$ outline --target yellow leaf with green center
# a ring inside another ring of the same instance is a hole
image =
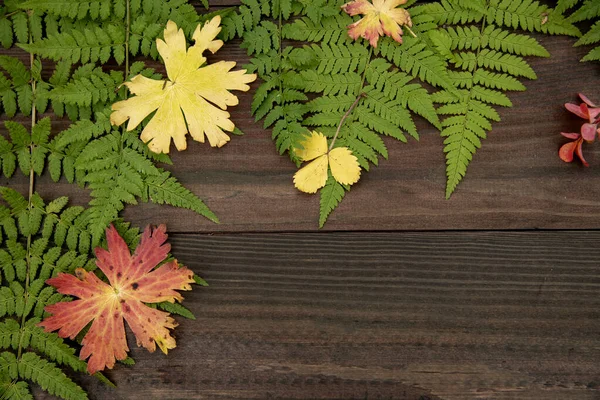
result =
[[[205,50],[215,53],[224,43],[220,40],[214,40],[220,31],[220,17],[217,16],[203,26],[199,25],[193,35],[195,44],[188,48],[184,33],[174,22],[169,21],[164,32],[164,40],[157,39],[157,49],[165,64],[168,80],[155,80],[138,75],[125,84],[134,97],[116,103],[112,105],[111,124],[120,125],[128,120],[127,131],[135,129],[147,116],[156,111],[149,123],[143,129],[141,139],[148,144],[151,150],[158,153],[169,153],[171,139],[179,151],[187,148],[186,136],[188,132],[194,140],[204,143],[205,135],[212,147],[221,147],[231,139],[225,132],[232,132],[235,126],[226,110],[228,106],[236,106],[240,101],[230,90],[249,91],[248,84],[256,79],[256,74],[246,74],[246,70],[230,71],[237,63],[221,61],[211,65],[203,66],[207,61],[203,54]]]

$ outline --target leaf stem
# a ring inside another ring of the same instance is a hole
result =
[[[131,32],[131,23],[130,18],[131,20],[130,11],[130,0],[126,0],[126,33],[124,47],[125,45],[125,81],[128,79],[130,66],[129,63],[129,44]]]
[[[31,256],[32,234],[28,228],[26,259],[26,274],[24,292],[24,303],[26,308],[28,303],[31,265]],[[27,209],[30,213],[33,207],[32,200],[34,191],[35,179],[35,173],[33,167],[32,157],[35,146],[32,139],[29,146],[30,156],[29,181],[28,196],[28,205]],[[32,94],[31,133],[36,125],[37,111],[35,106],[36,86],[37,83],[35,77],[32,76],[31,82]],[[21,317],[19,342],[17,350],[17,359],[21,358],[23,350],[23,342],[25,331],[26,314],[24,311]],[[30,71],[32,71],[34,67],[35,57],[33,53],[30,53]],[[32,37],[30,32],[29,39],[29,43],[32,43]],[[34,11],[30,11],[28,13],[30,17]]]
[[[339,124],[338,125],[334,138],[333,138],[329,147],[328,151],[331,151],[337,139],[343,125],[345,121],[350,115],[354,109],[358,104],[363,97],[367,97],[365,93],[360,93],[359,95],[351,106],[343,116]]]
[[[417,36],[411,28],[410,26],[406,25],[404,25],[404,28],[407,29],[410,34],[415,38],[417,38]]]
[[[369,45],[369,53],[367,57],[367,61],[361,78],[361,83],[357,97],[351,106],[343,116],[338,125],[335,135],[330,144],[328,151],[331,151],[338,137],[342,127],[346,119],[350,116],[352,112],[356,107],[362,98],[366,97],[366,93],[362,92],[365,83],[367,70],[369,67],[373,54],[373,47]]]

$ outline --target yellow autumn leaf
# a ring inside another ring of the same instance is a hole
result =
[[[146,117],[156,110],[155,114],[142,131],[141,138],[154,153],[169,153],[171,138],[179,151],[187,148],[186,133],[190,133],[193,139],[203,143],[206,135],[211,146],[221,147],[231,139],[224,131],[233,131],[235,127],[226,108],[239,104],[239,99],[229,91],[234,90],[246,91],[250,89],[247,84],[256,80],[256,74],[246,74],[246,70],[230,71],[237,63],[221,61],[204,67],[206,59],[202,54],[206,50],[214,53],[222,47],[223,42],[215,39],[220,31],[220,16],[216,16],[202,27],[198,26],[193,35],[195,44],[188,49],[184,33],[173,21],[169,21],[164,31],[164,40],[157,39],[157,50],[164,61],[168,77],[168,80],[154,80],[138,75],[125,84],[134,96],[124,101],[120,101],[112,105],[111,123],[118,126],[128,120],[127,131],[135,129]]]
[[[294,177],[294,183],[296,188],[305,193],[316,193],[316,191],[325,185],[328,177],[328,169],[331,169],[332,175],[336,181],[342,184],[351,185],[357,182],[360,178],[361,170],[357,159],[348,148],[342,146],[328,151],[327,140],[323,134],[315,131],[303,142],[303,149],[296,149],[295,153],[303,161],[313,161],[297,171]]]
[[[343,5],[342,9],[351,16],[360,15],[365,15],[362,19],[348,26],[348,34],[355,40],[362,37],[368,40],[373,47],[377,47],[378,37],[385,35],[390,36],[397,42],[402,43],[402,36],[403,32],[401,26],[412,27],[412,22],[408,11],[402,8],[396,8],[400,5],[405,4],[408,0],[373,0],[372,3],[366,0],[355,0]]]

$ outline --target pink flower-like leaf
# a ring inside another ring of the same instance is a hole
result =
[[[579,133],[571,133],[561,132],[561,135],[567,138],[575,140],[579,138],[582,135]]]
[[[583,101],[588,105],[591,107],[599,107],[593,103],[588,97],[581,93],[580,93],[578,94],[582,101]]]
[[[597,129],[597,125],[590,123],[586,123],[582,125],[581,130],[581,135],[584,140],[588,142],[590,142],[594,141]]]
[[[584,105],[586,104],[578,105],[571,103],[565,103],[565,108],[569,111],[581,118],[585,119],[589,119],[589,115],[587,107],[587,106]],[[581,106],[586,106],[584,107]]]
[[[600,122],[600,107],[597,106],[592,102],[584,95],[580,93],[579,97],[585,102],[578,105],[571,103],[566,103],[565,108],[579,117],[587,120],[591,123],[595,123],[596,124]]]
[[[584,166],[589,167],[589,165],[585,159],[582,152],[582,148],[583,138],[579,137],[577,140],[567,143],[562,146],[559,151],[559,156],[561,160],[568,163],[572,162],[574,158],[574,153],[578,156]]]

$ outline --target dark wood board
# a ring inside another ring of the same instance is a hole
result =
[[[132,353],[138,364],[133,367],[119,366],[107,374],[119,386],[113,390],[90,378],[83,381],[92,399],[335,399],[470,400],[474,399],[583,400],[600,398],[599,328],[600,286],[600,232],[581,231],[577,232],[325,233],[194,235],[172,235],[173,250],[179,260],[210,281],[210,286],[186,294],[184,303],[198,316],[196,321],[177,319],[181,324],[176,331],[178,346],[166,356],[137,348],[130,337]]]

